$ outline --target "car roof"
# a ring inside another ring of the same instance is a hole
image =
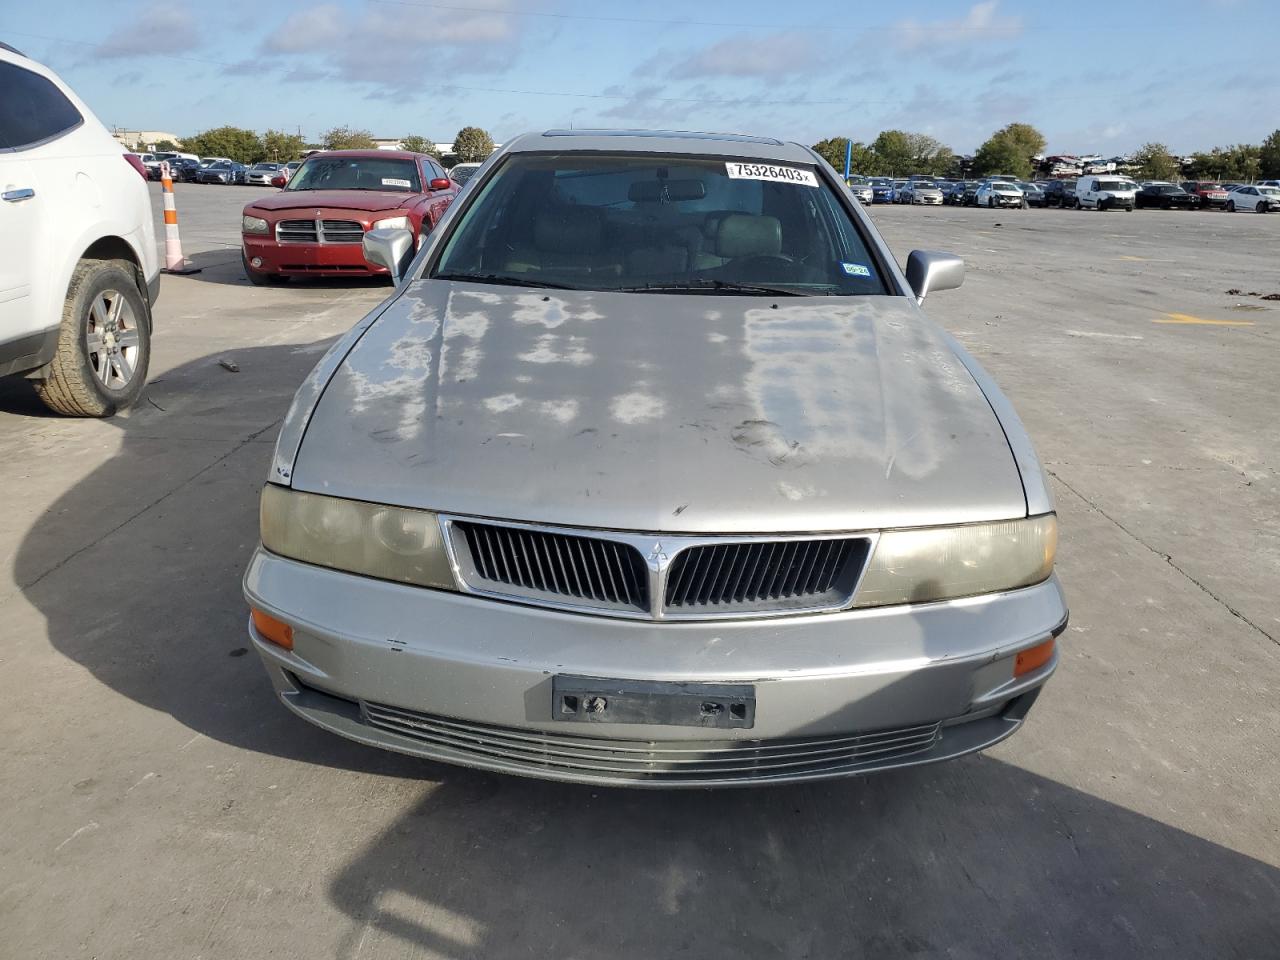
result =
[[[370,148],[364,149],[336,150],[322,150],[311,153],[306,159],[317,156],[326,157],[349,157],[354,159],[365,158],[414,159],[426,155],[403,150],[398,150]]]
[[[777,139],[740,134],[653,130],[568,130],[552,129],[544,132],[523,134],[504,145],[503,152],[589,151],[594,152],[647,152],[715,156],[736,156],[762,160],[807,163],[814,163],[814,156],[807,148],[795,143],[786,143]]]

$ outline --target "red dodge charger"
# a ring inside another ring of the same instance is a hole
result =
[[[318,152],[308,157],[279,193],[253,201],[244,207],[242,219],[242,255],[246,276],[257,286],[295,276],[339,276],[387,274],[386,268],[367,264],[362,249],[363,233],[374,228],[406,228],[414,233],[417,244],[434,226],[460,189],[431,156],[404,151],[372,150]]]

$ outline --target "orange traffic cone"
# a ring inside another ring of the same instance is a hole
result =
[[[180,240],[172,179],[168,162],[164,160],[161,164],[161,177],[165,231],[165,252],[166,266],[163,272],[184,275],[198,273],[202,269],[188,264],[183,255]]]

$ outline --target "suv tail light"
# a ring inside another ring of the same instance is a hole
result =
[[[130,153],[125,153],[123,156],[127,163],[134,168],[145,181],[148,180],[148,175],[147,170],[143,162],[137,155]]]

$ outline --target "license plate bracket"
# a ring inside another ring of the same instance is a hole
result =
[[[752,684],[729,683],[725,684],[624,680],[567,675],[555,675],[552,684],[552,713],[554,719],[567,722],[675,725],[716,729],[749,729],[754,726],[755,706],[755,690]]]

